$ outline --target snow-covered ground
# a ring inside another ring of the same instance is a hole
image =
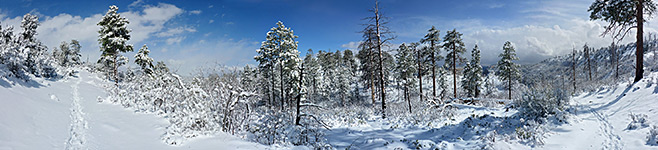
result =
[[[182,146],[171,146],[164,143],[161,139],[168,124],[163,118],[152,114],[135,113],[129,109],[125,109],[121,106],[108,103],[99,103],[97,98],[106,96],[102,85],[109,83],[82,69],[76,69],[80,71],[77,77],[71,77],[57,81],[39,80],[27,83],[8,80],[0,80],[0,140],[0,149],[106,149],[240,149],[264,149],[268,147],[252,142],[248,142],[237,137],[226,134],[220,134],[209,137],[194,138]]]
[[[654,72],[638,83],[625,83],[574,96],[571,101],[576,113],[569,118],[567,124],[555,125],[549,124],[543,140],[544,145],[530,146],[517,140],[495,140],[493,144],[485,140],[490,133],[514,135],[516,129],[520,123],[515,110],[507,110],[501,105],[490,107],[455,104],[455,116],[438,122],[443,124],[411,125],[383,119],[373,116],[359,125],[335,125],[329,130],[324,130],[327,143],[337,149],[434,149],[479,149],[488,145],[496,149],[658,149],[657,146],[648,145],[647,138],[651,126],[658,125],[658,105],[655,104],[658,99],[658,73]],[[207,137],[194,138],[182,145],[172,146],[164,143],[161,138],[168,124],[163,117],[152,114],[139,113],[108,102],[99,103],[98,99],[107,96],[102,86],[110,83],[83,69],[78,69],[79,73],[75,76],[55,81],[37,79],[26,83],[4,79],[0,80],[0,144],[0,149],[266,149],[275,148],[247,141],[231,135],[221,133]],[[635,128],[627,128],[631,122],[630,113],[646,115],[646,122],[640,124]],[[307,148],[305,147],[284,147],[277,148]]]
[[[630,113],[647,115],[647,120],[646,125],[658,125],[658,104],[658,86],[656,82],[658,79],[658,73],[654,72],[643,80],[634,84],[624,83],[613,87],[601,88],[594,92],[580,94],[572,98],[572,105],[577,105],[577,112],[570,124],[557,127],[546,140],[546,144],[541,149],[645,149],[658,149],[658,147],[647,145],[647,137],[650,129],[648,126],[631,129],[627,128],[631,121]]]

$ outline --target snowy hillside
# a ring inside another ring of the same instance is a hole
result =
[[[104,103],[99,103],[98,98],[107,96],[101,85],[110,84],[84,69],[76,69],[79,73],[74,77],[70,77],[57,81],[41,80],[25,83],[18,81],[4,80],[0,81],[0,103],[4,104],[0,106],[0,149],[134,149],[264,149],[262,145],[245,141],[237,137],[222,133],[209,137],[195,138],[186,145],[178,146],[172,146],[164,143],[161,138],[168,123],[161,117],[151,114],[136,113],[130,110],[114,104]]]
[[[640,82],[632,84],[623,83],[615,86],[601,88],[593,92],[589,92],[578,95],[572,98],[572,105],[575,105],[577,109],[574,117],[570,119],[570,123],[556,128],[551,131],[545,141],[546,143],[543,149],[658,149],[658,143],[649,143],[648,140],[650,130],[654,130],[653,139],[657,138],[655,132],[658,125],[658,105],[656,105],[658,98],[658,72],[653,72]],[[631,117],[640,116],[634,121]]]

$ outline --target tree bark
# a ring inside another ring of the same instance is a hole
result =
[[[636,15],[637,24],[636,43],[636,69],[634,82],[637,82],[643,78],[643,4],[644,0],[637,0],[636,9],[637,10]]]
[[[456,81],[456,76],[457,78],[456,71],[456,61],[457,57],[456,52],[456,47],[455,43],[451,44],[453,45],[453,65],[452,63],[453,67],[453,84],[454,82],[453,86],[454,88],[453,90],[454,94],[454,98],[457,98]]]
[[[298,94],[296,98],[297,102],[296,103],[296,114],[297,114],[295,123],[296,125],[300,125],[300,103],[301,105],[302,86],[304,70],[303,62],[301,65],[299,81],[299,88]]]
[[[430,46],[431,52],[432,68],[432,72],[433,88],[432,86],[433,94],[432,92],[433,97],[436,97],[436,79],[435,66],[436,68],[435,51],[436,51],[435,49],[434,40],[431,40],[431,44]]]
[[[416,50],[417,54],[418,73],[419,84],[420,88],[419,87],[420,93],[419,97],[421,102],[423,101],[423,92],[422,75],[422,70],[420,58],[421,57],[420,54],[420,50]]]
[[[386,108],[385,99],[385,81],[383,73],[383,59],[381,47],[382,43],[381,42],[380,23],[380,16],[378,8],[378,2],[376,3],[375,14],[376,32],[377,42],[377,46],[376,44],[379,54],[379,74],[380,82],[381,94],[382,118],[386,118],[385,110]]]

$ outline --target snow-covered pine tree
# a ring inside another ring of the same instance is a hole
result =
[[[284,110],[284,104],[286,101],[286,95],[289,95],[293,93],[298,93],[295,89],[299,90],[298,84],[290,81],[299,80],[294,76],[298,75],[299,64],[301,61],[297,48],[298,42],[294,40],[299,36],[294,35],[292,30],[284,25],[281,21],[276,23],[276,27],[272,27],[268,33],[267,32],[266,40],[262,42],[261,47],[258,51],[258,55],[254,57],[259,63],[259,68],[261,73],[269,71],[272,74],[268,74],[264,77],[270,78],[272,90],[265,90],[273,92],[274,78],[274,67],[279,68],[276,69],[279,79],[279,93],[281,100],[281,109]],[[284,80],[289,82],[284,84]],[[272,93],[272,99],[274,96]],[[290,104],[291,108],[292,104]]]
[[[425,44],[429,44],[428,48],[426,49],[430,54],[428,60],[429,60],[431,65],[432,79],[433,86],[432,87],[432,96],[436,98],[436,72],[437,62],[442,60],[443,58],[440,54],[440,48],[438,44],[440,43],[441,39],[440,35],[440,31],[433,26],[428,31],[424,38],[421,39],[420,42]]]
[[[357,75],[358,65],[354,55],[352,51],[348,49],[343,51],[343,58],[342,60],[346,70],[345,75],[349,83],[349,87],[351,92],[350,97],[349,99],[353,101],[359,99],[358,80]]]
[[[460,55],[466,51],[466,49],[461,37],[463,35],[455,30],[457,29],[453,29],[452,31],[447,31],[447,33],[444,38],[444,42],[443,47],[447,52],[447,55],[445,60],[445,64],[447,64],[448,69],[452,70],[453,76],[453,86],[454,98],[457,98],[457,68],[458,64],[460,64],[464,62],[464,58]]]
[[[117,85],[119,81],[118,76],[118,67],[125,63],[128,59],[120,54],[121,53],[129,52],[133,51],[133,46],[127,43],[131,36],[130,35],[131,30],[126,28],[129,22],[126,18],[121,16],[118,12],[118,6],[112,5],[97,25],[100,26],[98,43],[100,44],[101,57],[98,61],[98,63],[102,64],[103,70],[109,75],[113,77],[113,79]]]
[[[51,66],[52,60],[47,55],[47,47],[40,42],[36,37],[37,33],[37,29],[40,24],[36,15],[32,15],[28,13],[29,14],[24,15],[21,23],[21,27],[24,31],[18,36],[19,43],[22,53],[26,53],[27,55],[25,62],[26,68],[28,72],[38,77],[42,76],[45,77],[52,77],[56,75],[55,68]]]
[[[23,49],[19,47],[21,47],[18,43],[17,39],[14,38],[13,27],[14,26],[10,26],[2,30],[2,39],[3,44],[2,53],[2,59],[3,63],[7,65],[8,68],[13,76],[19,78],[24,79],[26,78],[25,74],[28,73],[26,68],[25,61],[27,58],[27,52]]]
[[[363,35],[362,34],[363,41],[358,45],[359,50],[357,56],[359,60],[360,64],[359,68],[361,72],[360,80],[364,82],[365,87],[370,89],[370,94],[373,107],[375,104],[375,74],[376,70],[375,65],[376,61],[374,59],[376,58],[374,50],[375,50],[375,32],[373,28],[367,27],[362,31]]]
[[[395,56],[397,61],[395,66],[396,74],[396,78],[400,79],[402,83],[403,93],[404,98],[408,103],[409,108],[409,112],[412,113],[412,109],[410,97],[410,92],[412,88],[416,81],[414,75],[416,72],[414,50],[409,48],[404,42],[399,47]]]
[[[80,49],[81,51],[81,46],[79,42],[80,41],[75,40],[71,40],[68,56],[68,62],[70,62],[69,66],[70,65],[78,65],[82,63],[81,60],[81,56]]]
[[[477,45],[475,45],[475,46],[471,52],[471,58],[470,62],[465,65],[464,72],[464,77],[462,80],[462,87],[466,92],[468,97],[475,97],[475,98],[479,97],[480,93],[481,93],[482,79],[482,67],[480,64],[480,51]]]
[[[583,56],[586,60],[585,70],[589,71],[588,72],[588,80],[590,81],[592,80],[592,76],[591,59],[590,53],[591,51],[591,47],[590,49],[586,43],[583,47]]]
[[[60,45],[59,44],[59,49],[57,48],[55,48],[53,54],[54,52],[54,57],[61,67],[62,66],[66,66],[68,63],[67,55],[65,54],[69,53],[70,49],[69,50],[69,45],[66,41],[62,41]]]
[[[513,81],[519,78],[520,77],[519,70],[519,65],[513,62],[514,60],[518,60],[519,59],[516,55],[515,50],[511,42],[508,41],[504,43],[503,49],[503,53],[502,53],[498,56],[502,58],[497,63],[497,74],[499,78],[505,82],[507,82],[507,86],[506,88],[508,91],[508,95],[510,100],[512,99],[511,95],[512,85]]]
[[[149,48],[145,45],[143,45],[143,47],[139,49],[138,53],[134,56],[135,60],[134,62],[139,66],[140,66],[143,72],[147,74],[152,74],[153,72],[153,59],[148,56],[150,52],[148,49]]]
[[[305,57],[303,62],[304,64],[304,81],[303,81],[307,87],[307,91],[306,98],[308,100],[315,100],[318,92],[318,83],[320,72],[319,73],[320,67],[317,58],[315,57],[312,49],[309,49]]]

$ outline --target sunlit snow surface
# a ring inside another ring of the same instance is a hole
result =
[[[168,125],[164,118],[152,114],[136,113],[119,105],[98,102],[98,98],[106,96],[102,85],[111,84],[82,69],[76,69],[81,72],[76,76],[54,81],[39,79],[27,83],[20,81],[0,79],[0,149],[279,149],[307,149],[307,147],[266,146],[247,141],[231,135],[221,133],[213,136],[194,138],[182,145],[176,146],[167,145],[160,139]],[[571,102],[576,109],[568,124],[549,125],[543,140],[545,144],[533,147],[515,140],[497,140],[492,144],[494,149],[658,149],[658,147],[647,145],[647,138],[650,127],[642,127],[635,129],[626,129],[631,120],[629,114],[647,114],[648,125],[658,125],[658,84],[658,73],[652,73],[643,80],[635,84],[625,83],[610,87],[603,87],[593,92],[576,95]],[[335,125],[329,130],[324,131],[329,144],[338,150],[347,148],[356,149],[428,149],[432,148],[451,149],[479,149],[485,145],[481,139],[483,133],[495,131],[501,134],[514,134],[514,126],[519,124],[515,109],[506,112],[503,107],[487,107],[464,105],[454,105],[458,108],[454,120],[444,120],[446,124],[436,125],[405,125],[373,116],[361,125]],[[484,127],[476,124],[490,124]]]
[[[108,103],[99,103],[97,98],[106,96],[101,84],[108,84],[96,76],[82,69],[76,69],[80,71],[77,77],[70,77],[56,81],[39,80],[27,83],[10,80],[0,80],[0,89],[0,149],[30,150],[55,149],[225,149],[229,150],[238,149],[265,149],[265,146],[251,142],[226,134],[219,134],[214,136],[197,138],[192,139],[184,145],[174,146],[167,145],[160,138],[165,132],[165,127],[169,124],[162,118],[153,114],[135,113],[129,109],[125,109],[121,106]]]

